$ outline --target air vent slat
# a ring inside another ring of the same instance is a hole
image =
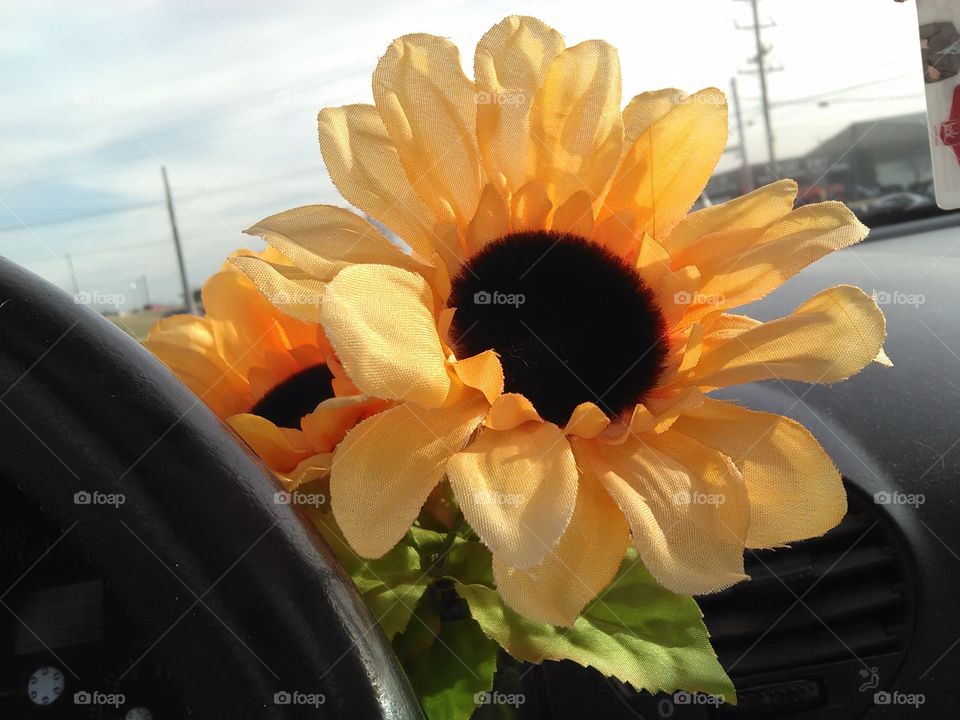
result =
[[[867,617],[898,619],[903,597],[899,589],[891,588],[879,582],[853,588],[838,597],[828,593],[819,593],[819,586],[810,595],[803,598],[803,604],[797,603],[791,612],[784,615],[786,608],[779,605],[763,607],[749,613],[719,615],[711,624],[711,634],[716,643],[736,639],[758,637],[772,627],[771,634],[781,634],[823,627],[817,617],[833,627],[836,623],[861,620]],[[796,602],[796,598],[792,598],[787,607]]]
[[[734,676],[741,676],[790,668],[808,668],[816,665],[895,651],[903,645],[903,631],[896,630],[892,632],[881,624],[868,624],[857,627],[847,627],[833,630],[843,639],[843,644],[839,643],[834,635],[821,626],[819,630],[812,629],[804,633],[777,637],[774,642],[760,643],[753,647],[747,643],[737,643],[733,645],[723,645],[718,642],[716,649],[722,664],[726,667],[734,666]]]
[[[718,656],[738,687],[748,692],[753,687],[776,693],[797,683],[813,683],[825,693],[821,700],[846,713],[835,717],[857,717],[871,700],[869,693],[851,693],[846,700],[832,696],[834,684],[829,679],[841,667],[856,675],[863,662],[889,663],[906,649],[912,630],[914,597],[909,575],[911,561],[890,517],[866,493],[848,485],[849,513],[839,526],[822,537],[800,542],[786,548],[748,552],[745,556],[745,570],[753,579],[718,594],[698,598]],[[724,717],[739,717],[736,710],[727,708]],[[782,717],[804,718],[803,710]]]

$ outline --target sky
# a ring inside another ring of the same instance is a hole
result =
[[[116,298],[124,310],[149,297],[152,302],[177,303],[180,289],[159,169],[167,166],[191,285],[197,288],[235,248],[262,246],[240,232],[263,217],[301,204],[344,204],[326,175],[316,138],[316,111],[325,106],[371,101],[370,75],[390,40],[409,32],[428,32],[455,40],[469,76],[475,43],[488,28],[510,13],[535,15],[561,31],[569,45],[592,38],[603,38],[620,49],[624,101],[645,90],[676,86],[689,92],[711,85],[727,90],[736,76],[746,124],[746,150],[752,162],[768,159],[756,74],[742,74],[755,52],[752,33],[737,27],[752,23],[750,3],[731,0],[454,1],[354,2],[218,0],[148,0],[65,2],[4,0],[0,14],[0,253],[72,293],[68,255],[81,291]],[[773,72],[768,75],[777,156],[788,157],[805,152],[853,122],[924,110],[915,7],[890,0],[762,0],[759,9]],[[733,168],[740,160],[731,151],[718,168]],[[730,145],[740,143],[732,129]]]

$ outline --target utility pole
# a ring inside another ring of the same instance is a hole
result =
[[[739,145],[738,149],[740,154],[742,163],[740,180],[741,184],[741,194],[745,194],[750,192],[755,188],[754,183],[752,169],[749,163],[746,147],[746,141],[740,101],[738,91],[736,77],[731,77],[731,94],[734,104],[735,117],[738,135]]]
[[[763,44],[761,32],[764,27],[772,27],[772,24],[766,25],[761,25],[759,18],[758,0],[739,0],[751,3],[753,24],[748,26],[735,25],[739,29],[753,31],[757,55],[749,60],[757,65],[756,71],[744,70],[739,71],[745,74],[754,72],[758,73],[762,108],[765,128],[770,170],[777,175],[777,170],[774,137],[770,115],[770,106],[766,73],[781,71],[782,67],[771,68],[766,65],[766,58],[772,48]]]
[[[196,304],[188,282],[181,244],[176,221],[172,197],[169,185],[167,173],[165,166],[161,166],[161,171],[166,197],[166,202],[169,216],[179,269],[185,303],[189,314],[196,315],[197,311]]]
[[[71,279],[73,294],[76,296],[79,292],[79,288],[77,279],[71,255],[66,253],[65,257],[66,263],[68,267]]]

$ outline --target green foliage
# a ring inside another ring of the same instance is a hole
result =
[[[406,628],[422,596],[432,581],[428,568],[424,567],[421,555],[410,533],[395,547],[380,559],[368,560],[358,557],[344,539],[331,514],[317,511],[311,513],[311,517],[351,578],[389,639]]]
[[[477,707],[477,693],[490,692],[496,667],[497,645],[485,635],[476,621],[468,617],[463,619],[443,621],[439,623],[439,630],[427,649],[414,657],[403,661],[404,668],[430,720],[468,720]],[[421,619],[419,610],[403,635],[424,635],[416,626],[420,622],[429,622]]]
[[[519,660],[533,662],[568,659],[624,681],[639,689],[670,692],[679,689],[709,693],[735,704],[735,689],[717,660],[699,609],[692,597],[675,594],[659,586],[639,561],[631,550],[611,585],[587,607],[570,629],[529,621],[505,606],[498,593],[485,584],[457,584],[457,591],[468,603],[472,614],[486,634]]]
[[[467,720],[478,709],[476,694],[492,690],[498,645],[518,661],[571,660],[650,692],[682,690],[705,692],[735,704],[735,689],[716,658],[698,606],[691,596],[678,595],[659,586],[631,549],[613,581],[585,610],[570,629],[530,621],[507,607],[493,586],[490,552],[464,523],[447,533],[415,525],[395,548],[378,560],[363,560],[348,546],[329,513],[310,513],[391,641],[430,720]],[[458,596],[466,602],[471,617],[458,618],[440,598],[449,596],[436,591],[452,582]]]

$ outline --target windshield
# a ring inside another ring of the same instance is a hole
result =
[[[718,203],[782,176],[798,180],[801,202],[843,199],[871,226],[934,211],[916,12],[912,5],[866,0],[806,3],[690,1],[650,4],[592,1],[586,14],[583,2],[323,3],[86,3],[66,14],[60,2],[5,3],[0,11],[3,113],[0,117],[0,252],[112,315],[149,309],[149,317],[125,319],[123,326],[137,336],[159,315],[187,307],[172,237],[171,216],[175,216],[189,288],[198,287],[237,246],[260,246],[238,232],[278,208],[317,203],[342,204],[325,171],[316,142],[316,111],[325,106],[370,101],[370,75],[376,59],[391,38],[417,30],[448,36],[462,48],[472,48],[483,29],[508,13],[529,13],[576,34],[569,43],[602,36],[620,49],[624,93],[671,86],[688,91],[715,85],[730,95],[730,130],[727,150],[700,203]]]

